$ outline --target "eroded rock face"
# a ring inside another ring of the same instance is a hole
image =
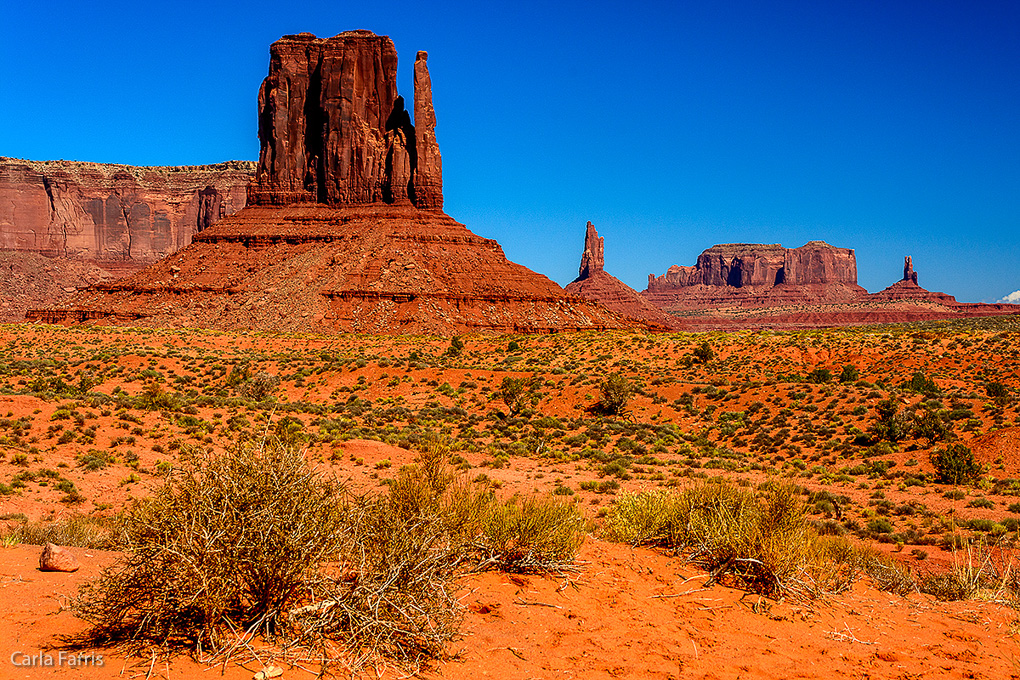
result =
[[[189,245],[193,236],[245,206],[247,186],[254,172],[254,162],[236,161],[206,166],[146,167],[67,161],[32,161],[0,157],[0,249],[125,265],[136,269]]]
[[[256,205],[282,205],[316,203],[336,206],[378,203],[412,204],[420,209],[442,209],[441,159],[435,137],[435,120],[426,53],[419,53],[415,66],[415,129],[396,86],[397,54],[391,39],[359,29],[322,40],[309,33],[285,36],[271,45],[269,73],[259,91],[259,135],[261,149],[255,182],[249,192],[249,202]]]
[[[649,275],[648,287],[642,294],[659,308],[672,311],[719,305],[767,306],[779,304],[850,301],[868,294],[857,283],[855,250],[835,247],[820,241],[812,241],[798,248],[785,248],[778,244],[726,244],[713,246],[700,254],[695,266],[673,266],[662,276]]]
[[[415,124],[414,135],[417,157],[417,165],[414,169],[414,203],[418,208],[439,210],[443,209],[442,178],[442,165],[440,153],[435,134],[436,118],[432,100],[432,86],[427,64],[427,52],[418,51],[414,69]]]
[[[903,281],[908,281],[918,285],[918,277],[913,268],[911,256],[907,255],[904,260],[904,268]]]
[[[782,284],[798,285],[839,283],[857,285],[856,259],[853,249],[837,248],[820,241],[813,241],[801,247],[790,249],[777,244],[725,244],[713,246],[702,253],[693,267],[673,266],[662,276],[649,275],[648,292],[668,292],[674,289],[700,285],[766,289]]]

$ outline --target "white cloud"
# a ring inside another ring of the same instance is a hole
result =
[[[1007,303],[1020,303],[1020,290],[1010,293],[998,301],[1000,302]]]

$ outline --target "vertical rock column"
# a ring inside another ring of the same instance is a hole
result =
[[[579,275],[577,280],[582,280],[588,278],[593,274],[604,270],[604,239],[599,236],[593,224],[587,221],[584,250],[579,269]]]
[[[442,178],[442,164],[439,148],[435,136],[436,118],[432,100],[431,81],[427,65],[427,53],[419,50],[414,67],[414,104],[415,144],[417,155],[414,179],[414,203],[419,209],[438,210],[443,209]]]

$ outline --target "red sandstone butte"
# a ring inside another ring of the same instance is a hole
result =
[[[867,296],[867,291],[858,285],[855,252],[851,249],[837,248],[821,241],[813,241],[799,248],[785,248],[777,244],[724,244],[714,246],[700,254],[694,267],[673,266],[662,276],[649,275],[648,287],[642,294],[658,308],[671,312],[728,305],[759,307],[792,304],[849,302]]]
[[[414,124],[396,87],[397,55],[390,38],[354,30],[324,40],[307,33],[287,36],[271,45],[269,73],[259,91],[259,136],[261,148],[255,180],[249,188],[249,206],[198,234],[191,245],[129,278],[91,287],[64,306],[27,312],[30,319],[54,322],[132,323],[136,325],[315,332],[429,333],[446,334],[475,330],[522,332],[644,327],[589,300],[568,295],[550,279],[506,259],[498,242],[477,236],[443,212],[441,165],[426,55],[419,52],[415,65]]]
[[[608,273],[604,271],[604,241],[590,221],[586,225],[585,243],[577,278],[565,287],[566,293],[600,303],[609,309],[624,316],[637,319],[651,326],[666,329],[673,327],[672,318],[650,303],[636,291]]]
[[[212,165],[169,167],[143,167],[71,161],[32,161],[0,157],[0,250],[38,253],[43,255],[90,261],[115,272],[123,268],[132,272],[189,244],[193,236],[245,206],[247,186],[254,171],[254,162],[234,161]]]
[[[396,87],[397,53],[390,38],[359,29],[322,40],[309,33],[285,36],[270,47],[270,71],[259,92],[259,135],[261,149],[255,182],[249,194],[252,205],[283,205],[306,202],[337,206],[375,203],[412,204],[421,209],[442,210],[441,158],[435,136],[436,123],[426,52],[419,52],[414,68],[415,122],[414,126]]]

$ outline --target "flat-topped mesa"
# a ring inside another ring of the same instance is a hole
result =
[[[853,249],[837,248],[821,241],[812,241],[798,248],[785,248],[778,244],[722,244],[711,247],[699,255],[696,265],[691,267],[673,265],[663,276],[649,275],[648,292],[670,292],[680,288],[696,286],[767,289],[780,285],[844,284],[857,286],[856,257]]]
[[[255,181],[248,190],[250,205],[281,205],[315,203],[337,206],[379,203],[410,204],[424,210],[442,210],[441,156],[435,137],[435,118],[425,52],[419,53],[415,66],[415,116],[418,129],[413,125],[396,85],[397,53],[390,38],[359,29],[322,40],[309,33],[285,36],[271,45],[269,73],[259,91],[259,137],[261,146]]]
[[[256,166],[250,161],[232,161],[211,165],[164,167],[146,167],[73,161],[35,161],[0,157],[0,249],[91,261],[127,274],[187,246],[195,235],[246,206],[246,190]]]
[[[867,291],[858,285],[855,253],[853,249],[837,248],[821,241],[812,241],[798,248],[785,248],[778,244],[723,244],[714,246],[700,254],[694,267],[673,266],[662,276],[649,275],[648,286],[643,295],[656,306],[667,311],[676,311],[723,306],[762,307],[790,304],[849,302],[867,295]]]
[[[579,269],[579,277],[575,280],[582,280],[588,278],[597,272],[604,271],[604,239],[599,236],[593,224],[589,220],[586,226],[586,230],[584,248]]]

